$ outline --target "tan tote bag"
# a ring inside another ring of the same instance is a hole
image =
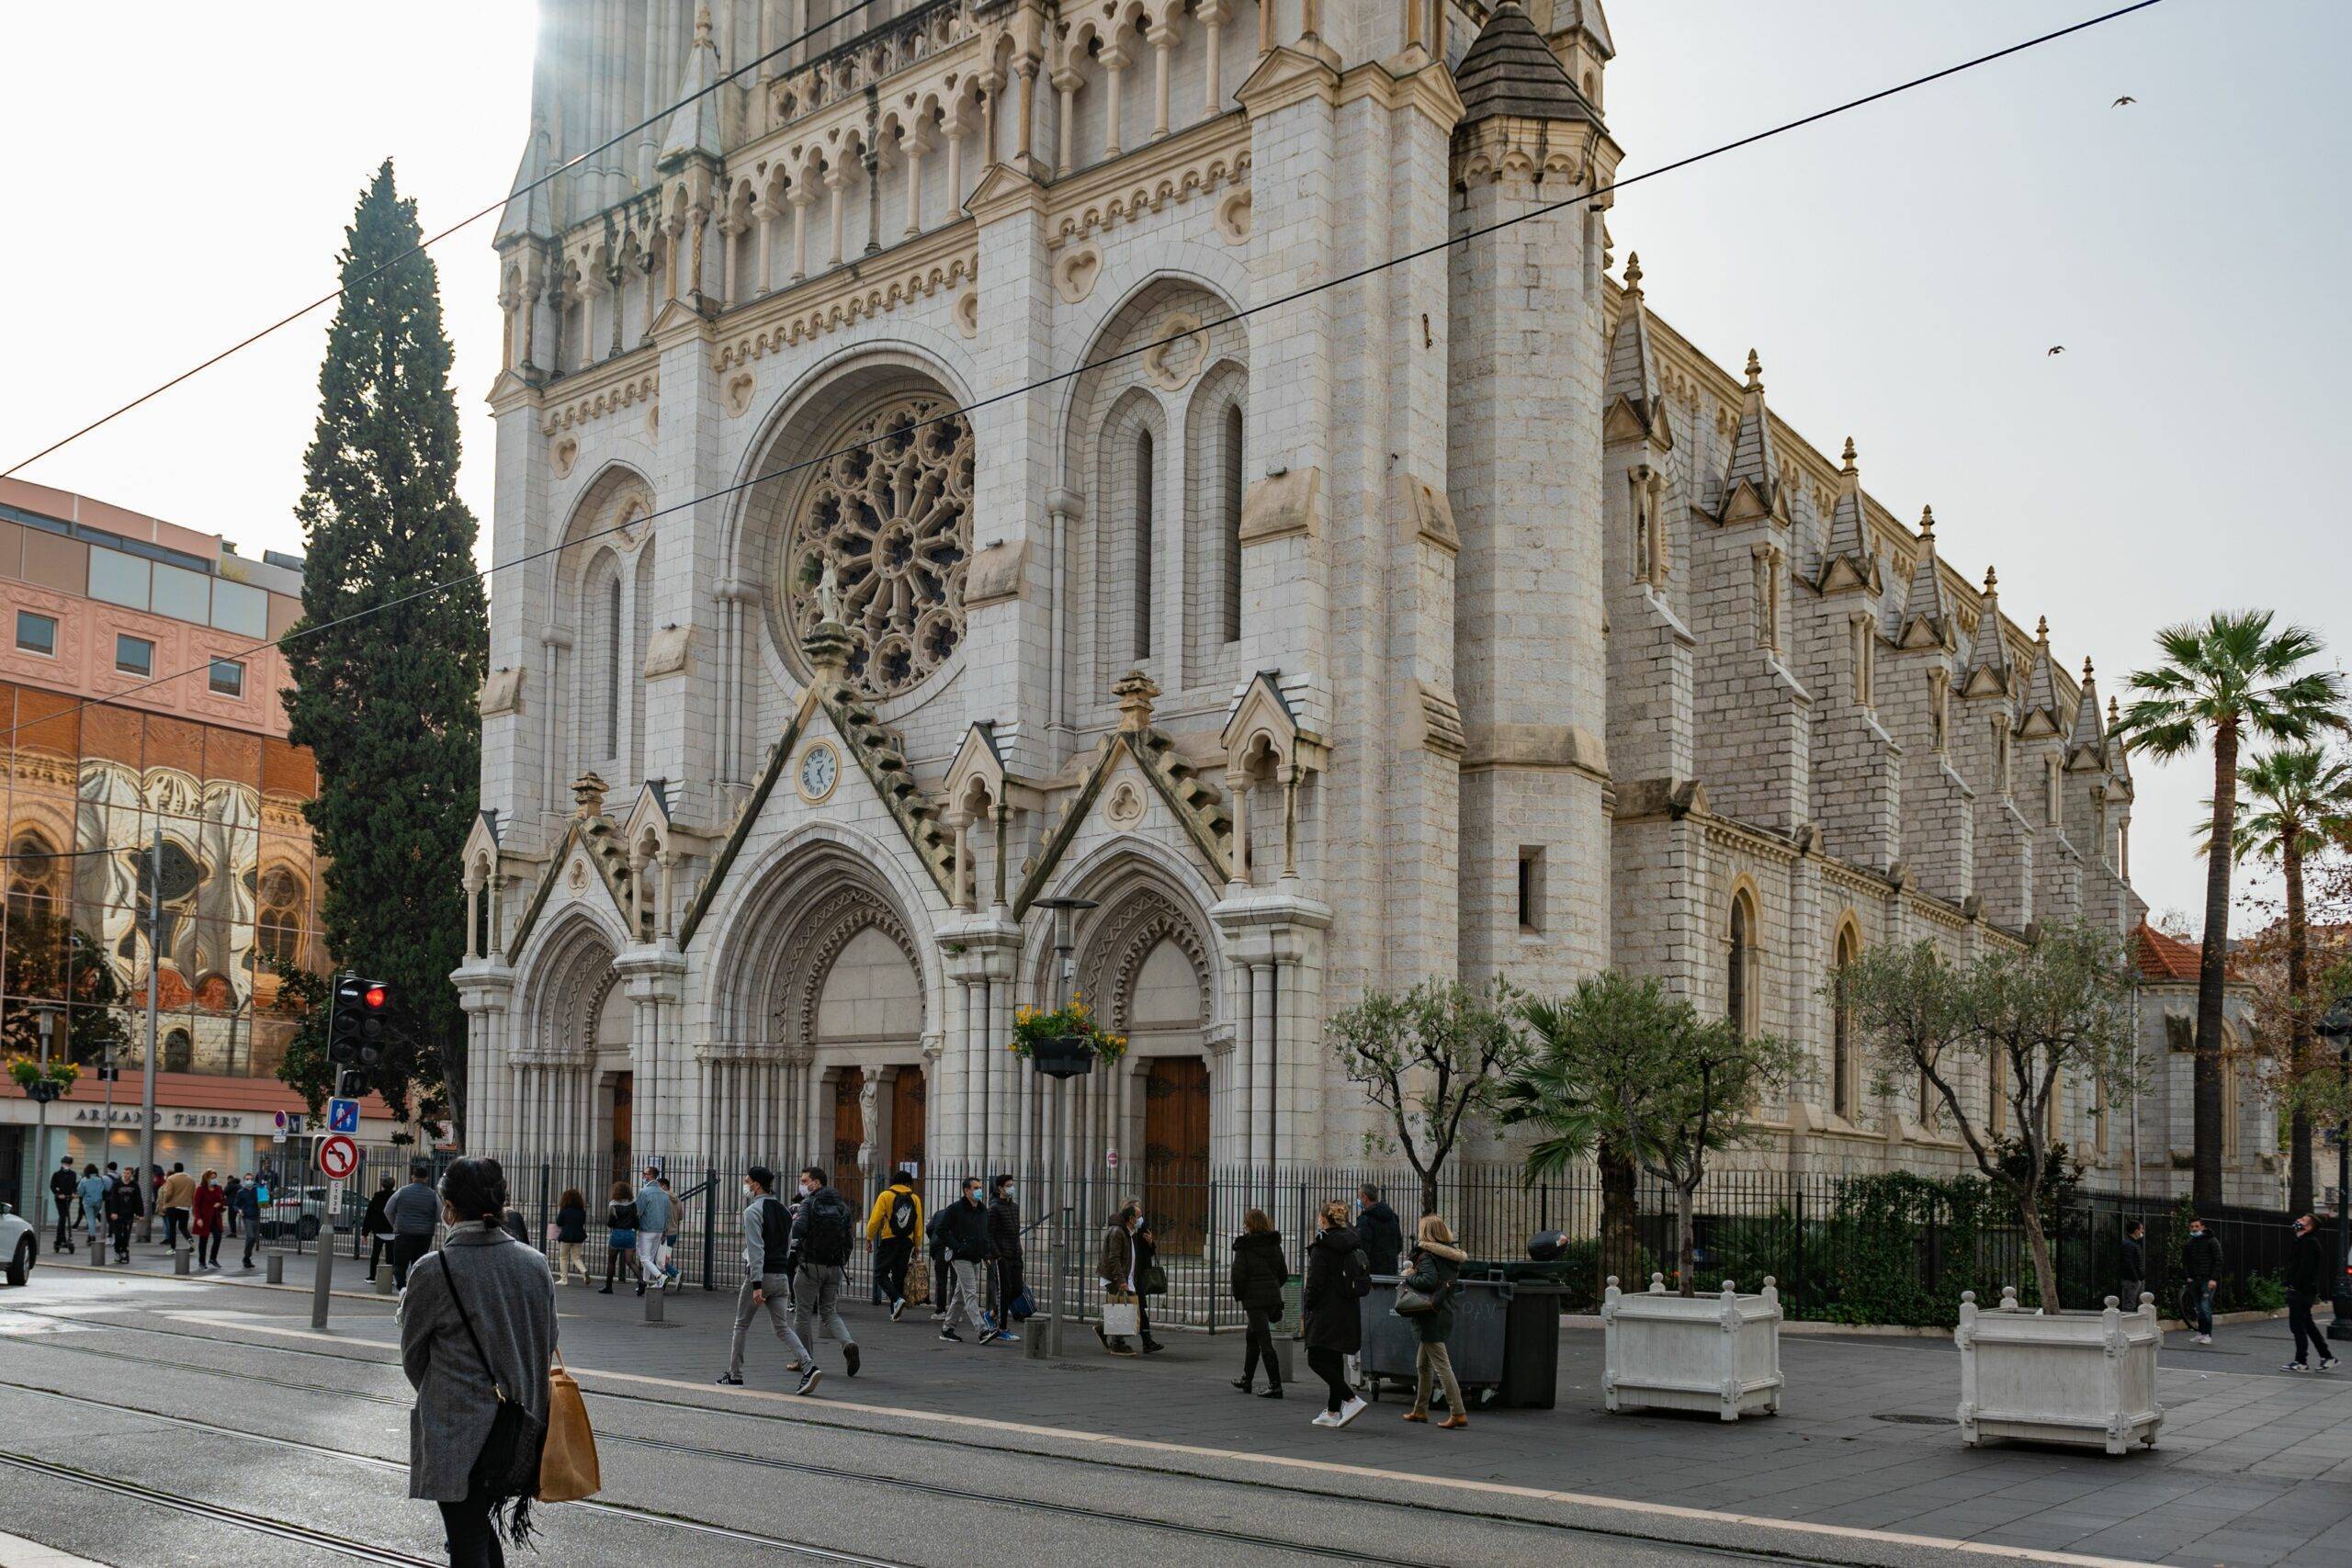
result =
[[[547,1430],[541,1456],[537,1500],[552,1503],[574,1501],[592,1496],[600,1490],[601,1479],[597,1451],[581,1389],[565,1366],[558,1351],[548,1379],[549,1393]]]

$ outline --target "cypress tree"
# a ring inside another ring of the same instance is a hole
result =
[[[414,201],[400,197],[388,159],[360,198],[339,260],[343,289],[320,375],[320,410],[297,513],[306,532],[303,615],[284,644],[295,684],[284,694],[291,740],[314,753],[320,787],[306,809],[325,869],[319,918],[334,965],[386,982],[392,990],[394,1040],[373,1081],[402,1120],[463,1119],[465,1021],[450,976],[463,953],[461,850],[478,806],[479,694],[487,659],[486,598],[473,562],[478,524],[457,494],[460,439],[435,263],[422,251]],[[280,1074],[316,1101],[334,1085],[317,987],[304,988],[314,998]]]

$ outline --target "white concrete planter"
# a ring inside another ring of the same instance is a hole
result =
[[[1760,1294],[1740,1295],[1728,1280],[1718,1295],[1686,1298],[1667,1292],[1662,1274],[1653,1274],[1648,1292],[1628,1294],[1610,1277],[1601,1311],[1605,1346],[1604,1392],[1607,1408],[1613,1413],[1628,1405],[1712,1412],[1729,1423],[1749,1413],[1777,1414],[1785,1380],[1779,1360],[1779,1332],[1782,1318],[1775,1280],[1767,1276]]]
[[[1961,1353],[1962,1387],[1957,1416],[1965,1444],[1977,1447],[1986,1438],[2010,1438],[2103,1447],[2110,1454],[2123,1454],[2135,1440],[2153,1448],[2164,1418],[2155,1390],[2161,1333],[2152,1294],[2143,1293],[2136,1310],[2122,1312],[2112,1295],[2102,1311],[2047,1314],[2020,1309],[2014,1287],[2004,1287],[1998,1309],[1981,1312],[1973,1292],[1964,1293],[1954,1337]]]

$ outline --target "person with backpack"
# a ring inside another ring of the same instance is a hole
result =
[[[1371,1291],[1371,1270],[1356,1230],[1348,1224],[1347,1205],[1336,1200],[1324,1203],[1318,1214],[1318,1232],[1307,1248],[1303,1300],[1305,1341],[1309,1367],[1327,1385],[1327,1404],[1312,1422],[1320,1427],[1344,1427],[1368,1406],[1349,1386],[1345,1373],[1346,1358],[1360,1351],[1362,1343],[1361,1301]]]
[[[875,1281],[880,1300],[888,1302],[894,1323],[904,1311],[907,1276],[917,1237],[923,1234],[922,1203],[911,1171],[900,1168],[876,1200],[865,1231],[873,1252]]]
[[[942,1211],[935,1223],[944,1259],[954,1274],[945,1321],[938,1337],[943,1340],[960,1343],[961,1337],[956,1331],[956,1317],[960,1307],[978,1332],[978,1343],[987,1345],[998,1336],[985,1316],[985,1265],[994,1251],[989,1239],[989,1217],[978,1178],[964,1178],[960,1199]]]
[[[948,1322],[953,1295],[953,1270],[948,1261],[946,1247],[943,1237],[944,1227],[954,1216],[956,1201],[952,1201],[934,1211],[925,1228],[933,1322],[943,1324]]]
[[[635,1195],[639,1217],[637,1255],[639,1272],[636,1293],[642,1297],[649,1284],[660,1286],[665,1278],[666,1259],[664,1252],[673,1205],[669,1192],[660,1183],[660,1168],[650,1163],[644,1168],[641,1183]]]
[[[1257,1370],[1262,1361],[1268,1384],[1261,1398],[1283,1399],[1282,1370],[1271,1330],[1283,1314],[1284,1288],[1290,1278],[1283,1253],[1281,1235],[1265,1211],[1253,1207],[1245,1213],[1242,1231],[1231,1243],[1232,1260],[1229,1269],[1229,1292],[1243,1306],[1247,1319],[1243,1372],[1233,1385],[1245,1393],[1250,1393]]]
[[[1440,1427],[1455,1430],[1467,1426],[1464,1398],[1451,1361],[1449,1340],[1455,1318],[1452,1302],[1466,1253],[1455,1245],[1453,1234],[1440,1216],[1430,1213],[1419,1220],[1416,1245],[1406,1260],[1398,1292],[1414,1292],[1434,1303],[1427,1311],[1405,1314],[1401,1299],[1397,1312],[1408,1317],[1418,1336],[1416,1393],[1413,1405],[1404,1417],[1407,1422],[1427,1423],[1433,1374],[1442,1384],[1449,1413]]]
[[[801,1201],[790,1230],[789,1252],[796,1268],[793,1281],[796,1330],[804,1346],[813,1348],[822,1331],[842,1343],[847,1374],[854,1379],[860,1369],[860,1351],[853,1333],[837,1306],[853,1243],[854,1213],[847,1201],[830,1183],[827,1171],[813,1165],[800,1173]],[[812,1353],[808,1366],[813,1375],[816,1364]]]
[[[786,1369],[801,1373],[797,1392],[807,1395],[820,1381],[817,1364],[786,1312],[791,1288],[781,1270],[791,1243],[789,1210],[774,1196],[775,1174],[768,1167],[754,1165],[747,1170],[742,1190],[748,1202],[742,1219],[745,1277],[737,1300],[728,1370],[715,1381],[721,1385],[741,1386],[746,1337],[754,1314],[764,1306],[779,1340],[791,1357]]]
[[[103,1206],[116,1262],[129,1262],[130,1235],[133,1223],[142,1210],[135,1176],[119,1172],[117,1179],[106,1193]]]
[[[636,1269],[635,1257],[639,1237],[639,1214],[638,1206],[625,1179],[615,1179],[610,1190],[605,1224],[608,1231],[607,1274],[605,1282],[598,1293],[612,1293],[616,1278],[623,1268]]]

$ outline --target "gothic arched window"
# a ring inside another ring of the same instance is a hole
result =
[[[1238,641],[1241,634],[1241,522],[1244,496],[1243,465],[1244,423],[1242,406],[1237,401],[1227,410],[1222,431],[1221,474],[1223,479],[1222,555],[1223,574],[1222,621],[1224,641]]]
[[[604,637],[601,649],[603,664],[598,675],[601,688],[600,751],[606,757],[617,757],[619,745],[624,637],[623,587],[616,573],[606,581],[604,598]]]
[[[1833,983],[1831,1077],[1831,1108],[1836,1114],[1851,1122],[1857,1109],[1856,1080],[1851,1010],[1847,996],[1846,971],[1858,955],[1858,942],[1850,927],[1838,933],[1834,958]]]
[[[1751,970],[1755,953],[1749,897],[1744,892],[1734,897],[1730,915],[1726,976],[1726,1017],[1743,1031],[1749,1029],[1752,1002]]]
[[[303,899],[300,884],[291,872],[282,867],[273,867],[261,877],[256,891],[256,943],[265,957],[289,964],[299,962]]]
[[[6,883],[6,908],[11,924],[46,919],[58,914],[62,893],[60,864],[54,849],[40,833],[21,833],[9,841]]]
[[[1132,656],[1138,660],[1149,658],[1152,645],[1152,595],[1154,551],[1154,442],[1149,430],[1136,432],[1135,449],[1135,520],[1134,631]]]

